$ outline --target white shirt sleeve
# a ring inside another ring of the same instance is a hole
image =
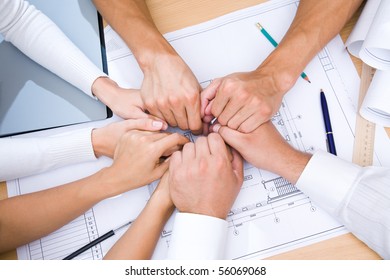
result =
[[[211,260],[216,259],[223,259],[225,250],[227,234],[227,221],[210,216],[186,213],[177,213],[175,218],[174,225],[167,258],[170,259],[194,259],[203,260],[207,259]]]
[[[92,127],[78,130],[49,137],[35,138],[0,138],[0,181],[4,181],[40,173],[51,169],[58,168],[63,166],[96,159],[92,145],[91,137]]]
[[[311,159],[301,175],[296,185],[299,189],[309,196],[315,203],[335,217],[351,231],[354,235],[360,239],[385,259],[390,259],[390,168],[378,167],[361,167],[343,160],[323,151],[318,151]]]
[[[22,0],[0,0],[0,32],[6,40],[10,42],[33,60],[81,90],[91,97],[95,98],[91,91],[92,84],[98,77],[107,76],[87,58],[66,36],[49,18],[27,2]]]

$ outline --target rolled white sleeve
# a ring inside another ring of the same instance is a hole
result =
[[[328,153],[320,151],[315,153],[307,165],[297,183],[296,186],[306,194],[318,205],[340,221],[349,230],[358,238],[365,243],[382,257],[386,259],[390,259],[390,168],[373,166],[367,167],[361,167],[341,159]]]
[[[92,128],[87,128],[65,133],[50,137],[34,138],[4,138],[0,139],[0,181],[4,181],[31,175],[68,165],[96,159],[93,148],[91,138]]]
[[[314,154],[301,175],[296,185],[299,189],[311,198],[318,205],[329,213],[334,214],[341,202],[353,186],[358,177],[361,167],[340,159],[329,153],[323,151],[319,151]]]
[[[168,252],[168,259],[194,259],[202,260],[223,259],[225,250],[227,234],[227,221],[217,218],[204,215],[185,213],[177,213],[175,218],[172,236]]]
[[[18,0],[2,0],[0,3],[0,32],[6,40],[10,42],[33,60],[68,82],[78,88],[91,97],[96,99],[91,92],[92,85],[97,78],[106,75],[86,57],[50,19],[26,1]]]

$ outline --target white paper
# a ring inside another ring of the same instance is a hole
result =
[[[367,64],[377,69],[384,70],[390,70],[390,1],[386,0],[371,0],[367,2],[361,15],[346,43],[346,45],[350,53],[362,59]]]
[[[275,174],[257,168],[245,163],[244,183],[227,219],[229,224],[225,258],[234,259],[264,258],[339,235],[346,232],[345,228],[317,206],[305,195],[284,179]],[[353,148],[357,98],[359,91],[359,78],[340,37],[336,37],[306,67],[305,72],[310,78],[311,84],[300,78],[295,85],[286,95],[279,111],[272,119],[273,123],[290,144],[302,151],[312,152],[318,149],[326,150],[326,139],[320,104],[320,89],[324,90],[326,94],[338,153],[341,158],[351,161]],[[298,2],[294,0],[271,1],[246,9],[194,26],[164,35],[188,64],[203,87],[207,86],[211,79],[235,72],[252,70],[260,64],[274,49],[254,25],[259,21],[278,42],[282,39],[290,24],[297,10]],[[67,235],[62,238],[70,241],[78,235],[88,235],[92,239],[135,218],[142,209],[156,185],[155,183],[113,198],[105,200],[93,207],[92,211],[85,214],[78,221],[87,225],[91,223],[92,229]],[[9,182],[9,188],[15,195],[35,191],[37,186],[47,188],[85,176],[109,164],[110,160],[104,158],[95,163],[87,163],[64,168],[43,174]],[[108,27],[106,31],[106,40],[116,47],[108,54],[110,75],[120,84],[130,87],[139,87],[142,80],[142,73],[133,56],[121,40],[117,40],[114,31]],[[46,242],[52,235],[46,237],[18,249],[18,258],[23,259],[35,259],[32,248],[37,259],[44,258],[63,258],[75,249],[71,242],[67,242],[61,247],[50,246],[50,255],[46,250]],[[153,257],[155,259],[164,259],[168,250],[174,214],[162,232]],[[79,257],[85,259],[100,259],[121,235],[119,234],[103,242]],[[388,153],[384,153],[375,163],[390,162]],[[385,149],[390,149],[390,141],[381,141]],[[189,132],[184,132],[193,141],[196,137]]]
[[[363,117],[372,122],[382,126],[390,127],[390,89],[389,91],[390,66],[390,1],[386,0],[372,0],[367,1],[362,13],[346,43],[347,48],[351,54],[362,59],[363,62],[372,67],[378,69],[375,74],[367,92],[365,98],[359,111]]]
[[[364,41],[366,38],[379,6],[382,0],[370,0],[367,1],[363,10],[350,35],[347,40],[346,43],[348,50],[351,54],[357,57],[361,57],[359,54],[362,48]]]
[[[360,114],[366,119],[372,122],[386,127],[390,127],[390,88],[389,84],[390,80],[390,71],[383,71],[377,70],[373,78],[370,86],[363,101],[362,105],[360,109]]]

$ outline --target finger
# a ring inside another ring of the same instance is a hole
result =
[[[157,106],[145,106],[147,112],[144,113],[147,114],[148,114],[156,117],[162,120],[167,121],[161,111],[159,110]]]
[[[243,133],[248,133],[252,132],[265,122],[269,120],[267,119],[265,119],[260,116],[260,114],[253,114],[242,123],[240,125],[237,129],[239,131]]]
[[[169,125],[175,127],[177,126],[177,122],[175,118],[173,113],[172,113],[171,109],[165,109],[167,110],[163,110],[162,113],[164,117],[163,119],[166,120]]]
[[[179,128],[183,130],[188,130],[189,128],[188,120],[187,117],[186,108],[184,107],[180,107],[176,108],[173,108],[173,111],[171,108],[171,111],[174,117]]]
[[[149,131],[156,131],[163,130],[167,129],[168,126],[166,122],[160,120],[160,119],[154,117],[152,118],[132,119],[126,120],[124,121],[126,126],[126,131],[133,130],[133,129]]]
[[[205,115],[212,115],[211,111],[214,100],[211,100],[205,109],[204,112]]]
[[[232,162],[231,160],[233,170],[235,173],[238,179],[241,181],[243,180],[243,159],[241,155],[234,149],[231,149],[232,155]]]
[[[226,156],[226,158],[228,158],[228,154],[227,150],[226,145],[222,137],[217,133],[212,133],[208,135],[208,142],[210,149],[210,153],[213,155],[222,154]]]
[[[176,146],[182,146],[187,143],[189,142],[188,138],[177,133],[174,133],[166,136],[160,139],[154,142],[157,146],[159,153],[160,158],[166,151],[168,151]]]
[[[212,127],[213,131],[214,132],[218,133],[223,139],[223,140],[236,150],[240,151],[242,150],[244,141],[243,142],[243,137],[245,137],[245,134],[241,133],[226,126],[222,126],[219,124],[217,124]]]
[[[210,151],[207,138],[202,136],[197,139],[195,143],[195,157],[199,159],[200,158],[210,155]]]
[[[247,119],[253,115],[253,112],[243,107],[241,107],[228,121],[226,125],[230,128],[233,129],[237,130]]]
[[[237,112],[243,109],[242,107],[243,105],[244,104],[240,103],[234,101],[236,100],[230,99],[223,110],[218,117],[218,120],[221,125],[228,125],[229,121],[234,117]]]
[[[225,108],[228,103],[229,103],[230,97],[228,94],[226,94],[220,90],[219,91],[216,96],[216,97],[213,101],[213,103],[211,109],[211,115],[212,115],[218,118],[221,115]]]
[[[186,111],[187,115],[189,129],[195,134],[197,135],[201,134],[203,126],[201,117],[200,112],[200,104],[198,100],[195,104],[186,107]]]
[[[169,167],[170,161],[164,161],[160,163],[159,163],[153,171],[152,170],[153,174],[152,176],[156,181],[159,177],[160,178],[165,174]]]
[[[195,158],[195,144],[191,142],[184,144],[184,146],[182,152],[182,159],[184,163],[188,162],[192,162]]]
[[[182,152],[180,151],[175,151],[171,156],[168,162],[169,162],[169,169],[171,170],[175,170],[182,165]]]
[[[210,131],[210,127],[209,123],[207,123],[203,122],[203,131],[202,135],[204,136],[208,136],[208,135]]]
[[[222,79],[214,79],[209,86],[201,92],[201,107],[200,111],[201,113],[201,117],[203,117],[206,108],[210,102],[210,101],[214,99],[217,91],[222,81]]]

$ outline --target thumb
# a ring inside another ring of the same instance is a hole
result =
[[[230,128],[226,126],[221,126],[220,124],[216,124],[212,127],[212,131],[216,133],[220,134],[224,141],[237,151],[241,151],[241,150],[243,146],[243,139],[245,135],[245,134],[242,133]]]
[[[214,99],[218,88],[221,83],[222,79],[216,79],[212,81],[210,85],[205,88],[201,93],[201,118],[203,118],[205,114],[205,111],[211,101]]]

